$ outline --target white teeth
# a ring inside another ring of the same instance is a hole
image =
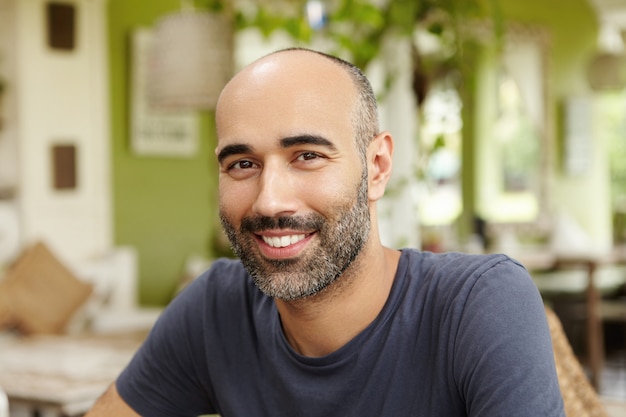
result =
[[[273,247],[286,247],[293,244],[297,243],[305,238],[305,234],[300,234],[296,235],[291,235],[279,237],[272,237],[262,236],[264,242]]]

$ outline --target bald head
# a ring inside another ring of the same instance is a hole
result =
[[[228,123],[234,113],[240,111],[242,106],[256,106],[265,111],[264,118],[271,114],[272,109],[284,112],[273,116],[283,118],[287,129],[289,112],[285,112],[285,105],[290,109],[309,112],[311,116],[320,115],[320,106],[337,109],[330,113],[335,121],[327,117],[322,123],[350,123],[356,145],[363,156],[370,141],[378,132],[378,119],[376,101],[371,85],[362,72],[352,64],[336,57],[312,50],[297,48],[291,48],[274,52],[259,59],[246,67],[231,79],[220,95],[216,112],[218,134],[220,138],[220,126]]]

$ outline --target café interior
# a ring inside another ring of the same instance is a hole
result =
[[[626,416],[626,0],[505,0],[466,2],[343,0],[188,0],[0,0],[0,417],[43,416],[73,417],[83,415],[129,360],[166,304],[217,257],[233,256],[219,225],[213,113],[218,91],[237,69],[273,50],[293,46],[311,47],[352,60],[365,70],[379,96],[381,128],[394,134],[394,176],[378,208],[384,244],[438,252],[505,253],[525,265],[544,299],[558,356],[557,365],[568,416]]]

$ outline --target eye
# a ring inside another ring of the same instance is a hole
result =
[[[239,169],[244,169],[242,170],[254,168],[255,164],[251,161],[247,160],[241,160],[228,165],[228,170]]]
[[[304,161],[308,161],[317,159],[323,157],[319,154],[314,152],[304,152],[299,155],[298,154],[297,160]]]
[[[254,176],[256,172],[258,172],[259,165],[253,161],[245,159],[241,159],[228,164],[225,167],[225,171],[228,175],[234,179],[239,180],[248,178]]]

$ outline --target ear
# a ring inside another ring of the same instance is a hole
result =
[[[391,176],[392,171],[393,139],[389,132],[382,132],[374,138],[368,147],[368,196],[370,201],[376,201],[383,196],[386,186]]]

